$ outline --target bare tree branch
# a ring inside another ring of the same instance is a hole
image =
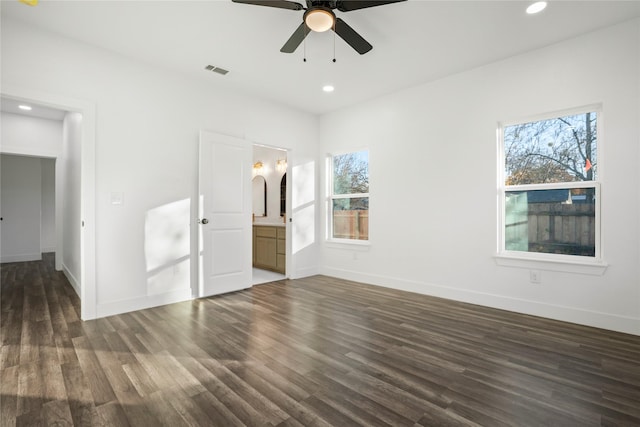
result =
[[[576,115],[520,124],[504,128],[505,156],[505,163],[508,183],[513,184],[554,182],[585,181],[594,179],[594,169],[597,164],[596,159],[596,137],[597,116],[593,113],[586,113]],[[584,169],[587,158],[592,166],[588,171]]]

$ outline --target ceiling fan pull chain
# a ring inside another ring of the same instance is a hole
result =
[[[306,37],[307,33],[306,32],[306,27],[305,29],[305,36],[303,40],[303,62],[307,62],[306,57]]]
[[[335,26],[335,21],[334,19],[333,28],[334,39],[333,42],[333,58],[332,62],[335,63],[336,63],[336,42],[336,34],[335,30],[336,24]]]

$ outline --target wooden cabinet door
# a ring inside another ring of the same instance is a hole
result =
[[[274,238],[256,236],[255,244],[256,258],[256,267],[262,267],[272,269],[277,269],[277,248],[276,239]]]
[[[277,262],[276,270],[281,273],[284,274],[286,270],[286,256],[283,254],[277,254],[277,258],[276,262]]]

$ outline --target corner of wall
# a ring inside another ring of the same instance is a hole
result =
[[[80,299],[81,297],[81,290],[79,282],[76,278],[67,267],[63,262],[62,266],[62,270],[72,287],[78,296]]]

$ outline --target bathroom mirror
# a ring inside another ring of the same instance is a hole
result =
[[[280,216],[285,216],[286,212],[286,172],[281,179],[280,188]]]
[[[253,198],[253,212],[254,216],[258,217],[262,217],[266,216],[267,198],[267,186],[265,178],[260,175],[258,175],[253,178],[252,182]]]

